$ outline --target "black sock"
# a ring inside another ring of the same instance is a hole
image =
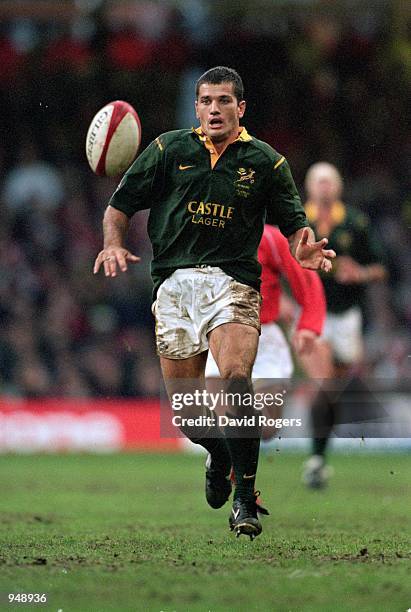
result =
[[[231,437],[227,439],[227,445],[229,449],[233,466],[236,487],[235,488],[234,499],[241,498],[250,498],[254,497],[255,483],[258,464],[260,442],[260,438],[235,438]]]
[[[261,428],[257,425],[243,426],[236,427],[225,427],[227,445],[231,456],[236,487],[235,488],[234,499],[241,498],[249,499],[254,497],[255,483],[258,464],[260,443]],[[245,394],[253,396],[253,391],[251,382],[245,378],[228,380],[227,393],[239,394],[242,399]],[[237,418],[255,416],[253,407],[245,406],[248,403],[242,401],[240,406],[233,410]],[[231,414],[228,416],[235,416]]]
[[[326,450],[328,443],[328,438],[313,438],[312,443],[312,451],[314,455],[326,456],[325,455]]]
[[[228,476],[231,469],[231,458],[224,434],[218,426],[216,422],[216,416],[208,408],[202,407],[202,415],[211,419],[210,423],[214,419],[214,425],[206,426],[184,426],[179,428],[193,443],[201,445],[204,448],[211,454],[214,461],[223,468]]]
[[[188,438],[194,443],[202,446],[212,455],[213,461],[224,469],[225,475],[228,476],[231,470],[231,457],[225,437],[205,437],[203,438]]]
[[[331,432],[334,425],[336,416],[335,411],[335,405],[330,396],[327,392],[321,389],[317,394],[311,406],[311,420],[313,436],[312,446],[313,450],[313,454],[325,456],[325,454]]]

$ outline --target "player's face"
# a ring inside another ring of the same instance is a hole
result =
[[[219,84],[204,84],[200,85],[198,98],[195,103],[196,111],[196,115],[200,122],[202,130],[213,142],[220,143],[236,138],[238,134],[239,123],[245,112],[245,101],[238,101],[234,94],[233,87],[233,83],[223,83]]]
[[[311,178],[308,188],[309,193],[308,194],[309,198],[315,201],[333,202],[339,198],[341,194],[341,185],[338,177],[333,174],[324,172],[325,173],[319,173]]]

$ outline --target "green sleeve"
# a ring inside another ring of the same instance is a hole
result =
[[[267,223],[279,226],[280,230],[284,236],[288,237],[299,229],[304,227],[309,226],[301,200],[294,182],[288,162],[285,159],[277,168],[275,163],[271,168],[272,176],[272,191],[271,196],[267,205]]]
[[[156,139],[142,152],[126,172],[109,202],[110,205],[124,213],[129,217],[141,210],[146,209],[151,207],[153,200],[158,198],[162,188],[163,170],[163,147],[159,139]]]

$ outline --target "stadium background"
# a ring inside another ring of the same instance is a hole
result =
[[[313,162],[325,159],[339,166],[345,178],[345,200],[367,212],[385,249],[390,275],[387,286],[371,287],[366,304],[367,374],[387,381],[388,388],[409,393],[411,341],[411,259],[410,132],[407,112],[411,77],[410,4],[402,1],[237,0],[113,1],[89,0],[1,0],[0,9],[0,453],[0,608],[9,592],[48,592],[50,610],[93,611],[177,610],[182,612],[240,610],[369,611],[406,610],[409,606],[409,457],[407,453],[370,452],[370,442],[356,440],[356,453],[331,454],[335,473],[328,491],[312,496],[300,483],[303,454],[278,452],[280,443],[261,457],[258,485],[271,512],[261,537],[252,544],[231,538],[226,525],[228,508],[211,512],[203,500],[203,457],[177,453],[48,454],[55,450],[175,450],[177,441],[158,438],[159,369],[154,350],[149,270],[150,248],[145,232],[146,212],[133,219],[129,248],[142,257],[142,263],[112,282],[90,273],[102,241],[101,218],[117,181],[95,177],[87,166],[84,142],[89,122],[99,108],[115,98],[133,103],[143,122],[143,147],[162,131],[193,125],[193,80],[207,68],[221,63],[237,68],[244,79],[248,104],[245,125],[288,157],[302,196],[305,171]]]
[[[411,308],[409,227],[411,223],[410,174],[410,134],[407,119],[410,77],[410,39],[403,2],[256,2],[108,2],[80,1],[70,2],[1,2],[0,7],[0,102],[2,113],[0,128],[0,252],[0,381],[2,394],[20,397],[66,396],[75,397],[152,396],[158,392],[159,370],[153,350],[149,269],[150,249],[145,232],[145,212],[135,218],[128,245],[144,262],[114,282],[90,275],[91,266],[102,240],[101,215],[117,181],[95,177],[88,168],[84,151],[85,132],[94,113],[111,99],[125,99],[135,106],[143,122],[143,147],[162,131],[195,125],[192,107],[194,78],[208,67],[222,63],[237,68],[243,76],[248,104],[246,122],[248,130],[287,155],[302,195],[304,174],[311,163],[325,159],[340,167],[345,179],[345,200],[368,212],[386,252],[390,271],[389,289],[374,288],[368,307],[367,336],[372,370],[378,375],[402,380],[409,365]]]

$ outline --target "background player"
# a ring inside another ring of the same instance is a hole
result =
[[[219,66],[206,72],[197,82],[195,108],[201,126],[196,130],[178,130],[161,135],[142,153],[124,176],[104,215],[104,248],[97,257],[94,270],[96,274],[102,265],[107,276],[115,277],[118,270],[127,271],[127,263],[139,260],[123,247],[130,219],[137,210],[151,208],[148,229],[153,248],[152,274],[154,282],[157,351],[169,395],[181,390],[181,381],[196,381],[198,386],[203,385],[207,352],[210,348],[231,391],[251,393],[251,372],[257,349],[259,333],[259,268],[255,255],[261,238],[266,212],[288,238],[294,255],[303,267],[330,270],[335,251],[324,249],[327,239],[316,242],[308,223],[286,160],[269,146],[249,135],[239,123],[245,112],[242,80],[234,70]],[[210,454],[206,483],[207,500],[212,507],[221,507],[229,497],[231,486],[227,479],[233,466],[236,486],[230,525],[239,534],[258,535],[261,531],[254,494],[254,486],[258,462],[260,435],[256,428],[238,429],[225,438],[209,427],[195,430],[183,430],[193,441],[202,445]],[[211,416],[209,409],[203,406],[203,415]]]
[[[317,347],[318,359],[314,362],[301,354],[301,362],[311,378],[324,379],[347,378],[351,379],[350,390],[364,391],[364,387],[355,375],[354,367],[358,367],[364,358],[362,310],[367,283],[385,280],[386,268],[381,264],[382,254],[373,234],[369,219],[365,214],[341,201],[343,185],[341,176],[335,166],[325,162],[313,164],[307,173],[305,186],[308,199],[305,206],[307,217],[317,234],[327,236],[339,252],[332,275],[322,277],[327,303],[327,315],[322,338]],[[328,440],[333,426],[342,415],[338,416],[338,404],[334,393],[329,393],[324,389],[320,389],[312,405],[313,448],[312,455],[306,464],[303,479],[309,487],[319,488],[325,485],[329,471],[325,463],[325,456]],[[343,395],[340,399],[340,413],[344,399]]]

